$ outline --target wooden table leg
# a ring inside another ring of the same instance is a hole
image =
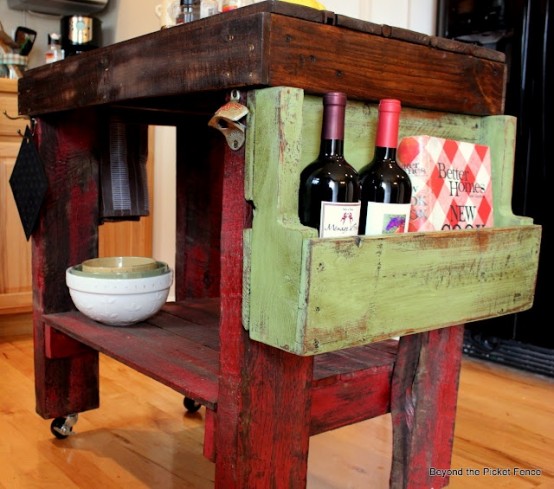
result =
[[[391,488],[396,489],[404,488],[419,489],[440,488],[448,485],[448,477],[441,477],[434,475],[432,469],[450,469],[460,367],[462,354],[463,326],[453,327],[405,336],[400,339],[398,356],[393,375],[391,395],[391,410],[393,425],[393,456],[391,476]]]
[[[215,488],[220,489],[303,489],[306,484],[310,421],[310,385],[312,377],[313,358],[304,358],[252,341],[242,326],[243,229],[249,226],[250,213],[248,204],[244,198],[244,149],[235,152],[226,147],[224,160],[221,250],[221,328],[220,377],[215,436],[216,466]]]
[[[311,358],[300,357],[257,343],[245,338],[243,342],[244,368],[238,377],[227,377],[221,381],[217,418],[216,443],[216,489],[268,489],[302,489],[306,487],[310,418],[310,382],[313,362]]]
[[[97,146],[94,113],[87,112],[70,115],[46,117],[39,122],[36,129],[36,142],[48,179],[48,190],[43,209],[48,207],[48,212],[42,212],[38,228],[33,236],[33,304],[35,371],[36,411],[45,418],[60,417],[98,407],[99,402],[98,385],[98,353],[90,349],[74,349],[75,354],[47,357],[45,352],[58,350],[58,344],[46,344],[57,341],[50,335],[46,335],[42,314],[72,310],[73,306],[65,282],[65,268],[97,255],[98,198],[98,167],[95,154]]]

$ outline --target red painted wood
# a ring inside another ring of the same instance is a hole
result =
[[[145,322],[124,328],[108,326],[82,317],[79,313],[72,312],[62,314],[46,315],[44,319],[50,325],[96,350],[110,356],[144,374],[213,409],[217,401],[219,366],[218,351],[193,339],[202,335],[206,344],[217,344],[218,324],[208,313],[200,324],[182,319],[177,319],[174,315],[163,312],[159,313]],[[186,316],[186,304],[181,309],[180,315]],[[191,307],[196,312],[198,320],[198,308]],[[173,310],[182,304],[172,306]]]
[[[373,345],[352,348],[315,357],[314,379],[311,386],[311,413],[310,434],[313,435],[385,414],[390,411],[391,382],[397,347],[395,340]]]
[[[99,404],[98,389],[98,353],[92,350],[82,355],[51,359],[46,357],[46,341],[42,314],[69,310],[73,308],[65,282],[65,268],[97,255],[97,223],[98,179],[96,155],[97,142],[96,119],[92,111],[45,117],[37,122],[35,140],[44,165],[49,184],[39,223],[32,241],[33,262],[32,266],[33,284],[35,367],[36,410],[42,417],[51,418],[96,408]]]
[[[215,462],[216,453],[215,444],[216,420],[217,420],[216,413],[210,409],[205,409],[204,426],[204,431],[205,429],[204,438],[203,455],[211,461]]]
[[[178,224],[176,231],[175,295],[177,300],[204,297],[219,297],[220,254],[221,200],[222,173],[221,169],[222,151],[222,135],[207,125],[212,113],[183,118],[177,129],[177,200],[176,215]],[[221,105],[226,101],[221,97]]]
[[[391,410],[393,425],[393,458],[391,476],[391,488],[406,488],[421,489],[446,487],[449,479],[430,475],[430,468],[450,469],[459,375],[462,353],[463,325],[448,328],[406,336],[400,339],[399,350],[392,381]]]
[[[89,354],[92,350],[80,342],[75,340],[47,325],[46,325],[44,330],[45,338],[45,356],[49,359],[57,359],[75,357],[84,354]]]
[[[217,416],[216,447],[216,474],[215,485],[217,489],[272,488],[292,489],[305,487],[309,438],[309,423],[310,405],[309,386],[312,375],[313,359],[299,357],[249,340],[241,321],[242,285],[242,232],[249,218],[248,206],[244,199],[244,149],[234,152],[226,148],[223,187],[221,257],[221,370]]]

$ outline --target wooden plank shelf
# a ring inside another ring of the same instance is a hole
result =
[[[218,302],[204,300],[169,304],[147,321],[126,327],[115,327],[96,322],[75,311],[44,316],[45,323],[68,336],[135,369],[136,370],[213,409],[217,401],[217,392],[219,369],[218,314],[213,312],[218,306]]]
[[[177,302],[168,302],[159,313],[143,322],[124,327],[109,326],[92,320],[76,311],[43,315],[46,325],[82,344],[111,357],[215,411],[218,397],[220,339],[219,334],[219,299],[196,299]],[[312,384],[315,402],[312,407],[312,435],[345,425],[351,418],[351,414],[346,418],[336,407],[340,402],[357,397],[364,387],[372,389],[381,401],[373,404],[373,410],[377,409],[381,415],[389,408],[389,386],[397,350],[397,341],[391,340],[316,356]],[[358,415],[360,420],[367,418],[368,408],[361,404]],[[53,345],[47,345],[47,351],[51,351]],[[347,376],[350,382],[344,384]]]

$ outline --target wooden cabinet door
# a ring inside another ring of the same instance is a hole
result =
[[[11,143],[0,143],[0,288],[0,313],[14,313],[30,311],[32,302],[31,265],[31,245],[26,239],[9,183],[9,179],[15,163],[15,157],[11,153],[12,149],[18,150],[16,146],[10,148]]]
[[[27,123],[27,119],[15,119],[18,113],[17,106],[17,80],[0,79],[0,314],[27,312],[31,310],[32,301],[31,268],[31,244],[26,240],[9,182],[21,142],[21,136],[18,131],[23,133]]]

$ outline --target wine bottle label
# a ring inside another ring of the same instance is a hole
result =
[[[357,235],[358,233],[360,210],[360,202],[345,203],[329,202],[321,202],[320,225],[320,237],[324,238],[333,237],[341,237]]]
[[[376,235],[400,233],[407,232],[410,218],[410,204],[386,203],[368,202],[367,207],[367,217],[365,231],[365,235]]]

